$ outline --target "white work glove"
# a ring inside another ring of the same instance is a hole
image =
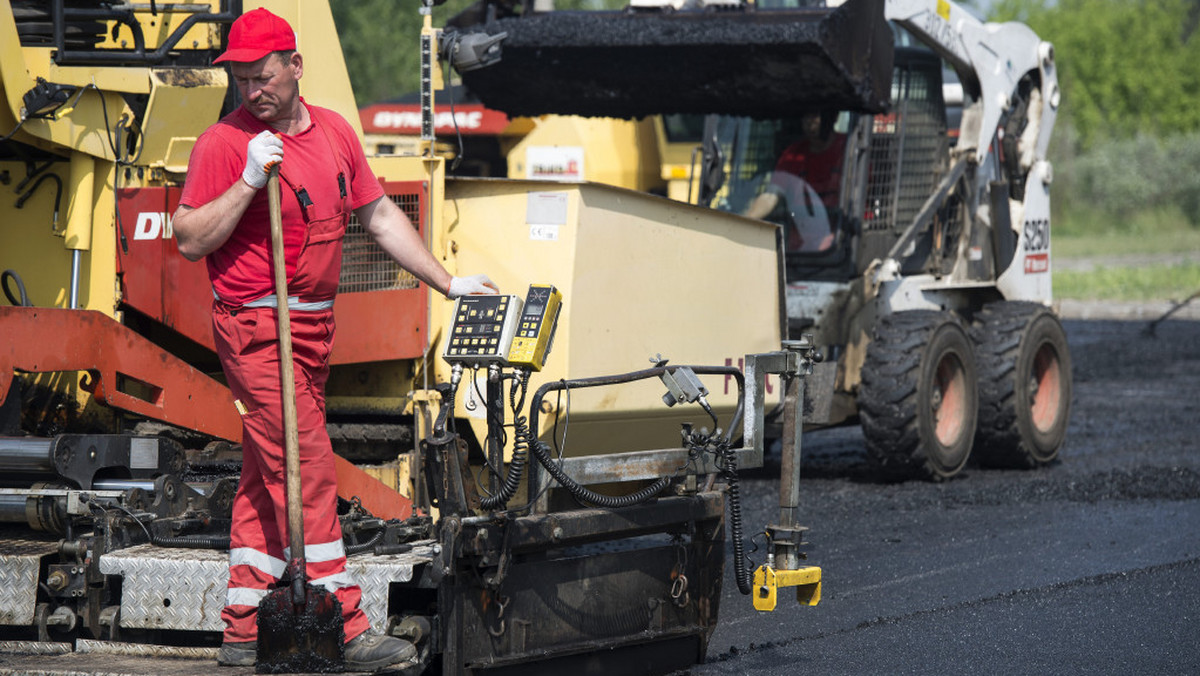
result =
[[[283,156],[283,143],[281,137],[269,131],[263,131],[247,143],[247,162],[243,172],[242,179],[255,190],[260,189],[266,185],[268,178],[268,173],[271,167],[282,162]]]
[[[498,293],[498,286],[484,274],[480,274],[467,277],[452,277],[446,295],[448,299],[453,300],[465,295],[488,295]]]

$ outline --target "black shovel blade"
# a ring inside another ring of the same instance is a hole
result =
[[[344,629],[341,602],[325,588],[309,584],[305,589],[305,603],[299,606],[293,603],[292,588],[287,585],[274,589],[260,602],[257,618],[258,637],[256,673],[332,673],[344,671]]]

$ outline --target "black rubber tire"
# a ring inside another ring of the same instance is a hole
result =
[[[1005,301],[987,304],[977,315],[971,334],[976,346],[980,384],[980,408],[976,444],[976,457],[982,466],[1029,469],[1049,464],[1055,460],[1065,440],[1069,420],[1072,388],[1071,362],[1066,335],[1058,318],[1045,306],[1030,302]]]
[[[975,359],[972,343],[958,318],[951,313],[921,310],[900,312],[882,318],[876,325],[866,355],[858,397],[860,420],[869,455],[879,470],[887,477],[897,479],[917,477],[937,481],[949,480],[961,471],[971,453],[978,411],[978,400]]]

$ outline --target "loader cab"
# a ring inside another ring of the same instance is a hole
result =
[[[848,226],[849,205],[844,197],[851,192],[844,186],[853,173],[847,173],[847,150],[860,116],[850,112],[834,111],[811,111],[793,118],[762,120],[748,118],[710,117],[706,135],[708,150],[724,161],[725,173],[722,186],[704,196],[709,207],[779,224],[790,279],[804,274],[843,277],[848,259],[845,233]]]
[[[761,119],[709,116],[704,136],[705,176],[700,202],[716,209],[777,223],[781,226],[787,281],[850,281],[863,273],[875,259],[883,258],[914,218],[949,166],[947,112],[942,91],[942,63],[928,49],[896,47],[890,110],[874,115],[850,111],[809,110],[787,119]],[[931,265],[927,250],[914,265],[920,267]]]

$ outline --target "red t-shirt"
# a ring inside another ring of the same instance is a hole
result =
[[[826,207],[837,207],[846,140],[845,134],[834,134],[828,147],[819,152],[812,152],[809,141],[804,139],[789,146],[780,157],[775,168],[776,172],[785,172],[803,179],[820,195],[822,201]]]
[[[311,125],[296,135],[281,134],[284,146],[284,159],[281,165],[281,202],[287,276],[292,281],[307,234],[307,224],[338,217],[384,196],[384,190],[368,165],[358,137],[348,123],[336,112],[303,103],[310,111]],[[228,240],[206,257],[210,279],[220,300],[237,306],[274,292],[270,258],[270,225],[267,190],[259,190]],[[275,131],[240,107],[204,132],[197,141],[190,156],[187,177],[179,203],[196,209],[221,195],[240,179],[246,163],[246,144],[263,130]],[[296,193],[301,187],[312,201],[306,220]],[[289,286],[289,293],[310,301],[309,289]],[[342,199],[338,175],[343,174],[347,196]]]

